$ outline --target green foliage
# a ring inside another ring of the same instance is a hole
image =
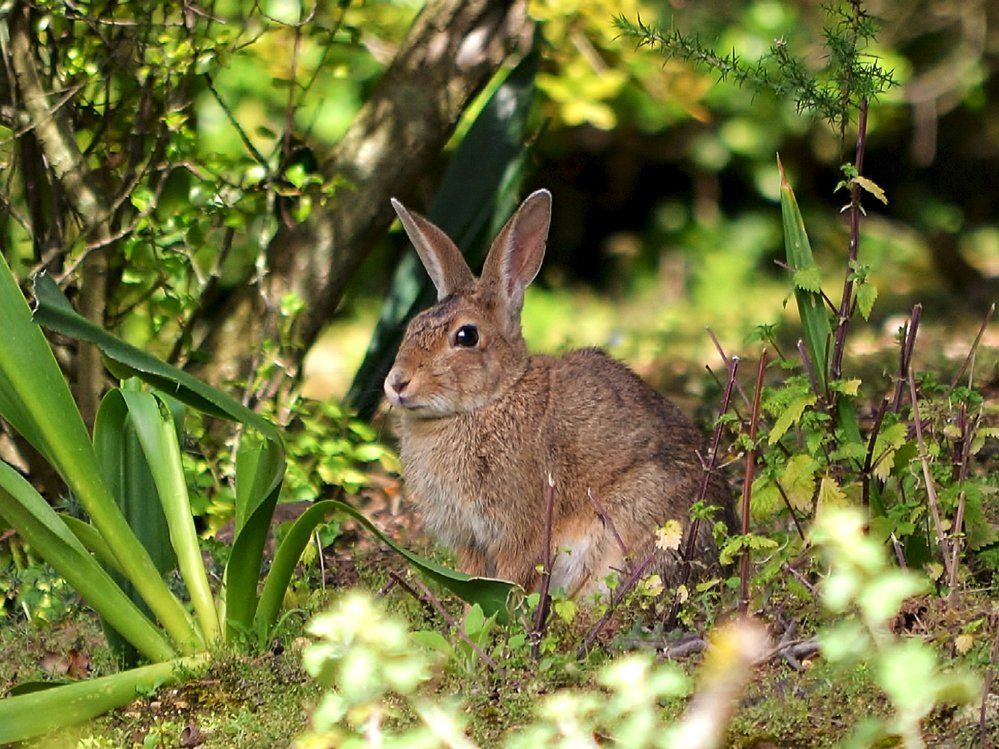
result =
[[[904,600],[927,589],[927,580],[918,574],[888,566],[881,543],[863,533],[863,516],[851,509],[834,509],[820,514],[813,531],[813,541],[821,547],[829,562],[830,571],[822,585],[822,599],[826,608],[835,615],[846,618],[819,634],[823,655],[835,663],[852,665],[863,663],[869,665],[876,681],[892,703],[893,717],[884,723],[867,721],[855,745],[870,745],[875,737],[891,735],[901,739],[907,749],[924,746],[920,723],[937,704],[968,704],[978,700],[981,688],[977,679],[965,671],[947,671],[942,669],[932,648],[917,637],[901,638],[893,635],[890,624]]]
[[[693,62],[718,75],[721,80],[731,79],[735,83],[773,92],[779,97],[793,100],[799,112],[814,112],[836,126],[845,127],[864,100],[872,100],[895,84],[892,71],[884,69],[877,58],[864,54],[864,49],[875,36],[878,28],[876,20],[863,9],[861,0],[830,4],[829,20],[823,31],[825,46],[825,67],[818,71],[811,70],[802,57],[794,56],[784,39],[777,39],[766,54],[753,63],[744,62],[736,50],[721,55],[702,43],[698,34],[686,34],[674,26],[666,29],[643,23],[640,18],[632,21],[627,13],[619,15],[616,22],[620,31],[641,45],[653,47],[668,59],[679,59]]]

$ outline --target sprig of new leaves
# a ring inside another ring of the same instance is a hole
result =
[[[842,131],[865,100],[871,100],[896,85],[892,70],[884,68],[877,57],[864,51],[879,29],[877,20],[863,9],[861,0],[851,0],[828,7],[829,22],[823,28],[826,65],[818,70],[810,69],[803,59],[792,53],[786,40],[781,38],[774,40],[767,53],[752,63],[744,61],[734,49],[726,54],[720,54],[702,41],[698,33],[687,34],[672,24],[667,28],[645,23],[639,16],[633,21],[623,16],[615,18],[615,25],[622,35],[635,40],[639,45],[657,50],[667,59],[686,60],[717,74],[720,80],[730,80],[741,86],[747,85],[758,90],[770,91],[780,98],[788,97],[794,101],[798,112],[814,112]]]

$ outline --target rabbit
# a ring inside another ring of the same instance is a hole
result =
[[[573,595],[605,590],[606,576],[626,568],[625,548],[632,564],[644,559],[653,547],[656,529],[672,518],[686,525],[704,473],[697,451],[703,437],[683,413],[624,365],[597,348],[578,349],[559,357],[529,354],[520,329],[525,290],[540,270],[549,231],[552,199],[548,190],[537,190],[524,201],[494,240],[477,280],[456,245],[441,229],[393,199],[392,204],[437,291],[437,304],[411,319],[383,388],[391,406],[401,412],[398,428],[405,482],[428,530],[457,555],[459,569],[471,575],[507,579],[529,591],[537,588],[544,550],[548,481],[554,484],[551,585]],[[731,497],[723,480],[712,475],[707,500],[721,507],[726,523],[732,524]],[[694,557],[711,562],[711,522],[701,522]],[[677,553],[656,552],[652,570],[668,576],[677,570]],[[602,520],[587,492],[594,494],[609,522]]]

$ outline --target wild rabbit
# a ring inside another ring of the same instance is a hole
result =
[[[400,434],[405,480],[429,530],[457,553],[460,568],[468,574],[504,578],[531,590],[536,586],[543,552],[548,476],[555,482],[551,546],[557,553],[551,584],[572,594],[597,589],[611,571],[624,569],[626,561],[612,530],[616,530],[634,561],[644,558],[653,545],[655,530],[672,518],[686,524],[702,475],[700,433],[676,406],[657,393],[628,368],[597,349],[576,350],[560,357],[528,354],[519,322],[526,288],[537,275],[544,255],[551,215],[551,194],[539,189],[525,200],[492,243],[480,279],[476,279],[456,245],[436,226],[393,199],[392,204],[438,292],[438,303],[411,320],[383,388],[391,405],[401,410]],[[722,479],[712,479],[707,500],[722,507],[727,520],[731,517],[730,496]],[[712,547],[710,523],[701,523],[696,556],[708,561]],[[667,575],[676,565],[676,554],[658,554],[655,570]],[[587,494],[595,494],[611,522],[605,525]]]

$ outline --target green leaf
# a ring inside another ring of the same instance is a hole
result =
[[[820,466],[810,455],[800,454],[789,459],[779,480],[782,487],[792,507],[796,510],[807,513],[812,510],[812,501],[815,491],[815,473]]]
[[[279,494],[285,467],[284,449],[280,442],[268,439],[260,443],[254,443],[244,437],[245,442],[241,444],[236,463],[236,488],[237,520],[244,518],[233,545],[225,572],[226,608],[226,623],[227,637],[250,632],[255,619],[258,603],[257,590],[266,540]]]
[[[411,565],[427,579],[436,582],[470,604],[479,604],[487,617],[496,616],[498,623],[505,624],[510,620],[507,604],[510,593],[517,586],[511,582],[494,578],[474,577],[444,567],[422,557],[394,542],[361,513],[349,505],[333,500],[324,500],[335,506],[337,510],[350,516],[374,534],[384,543],[408,560]]]
[[[768,445],[775,445],[780,439],[792,425],[797,423],[806,408],[813,405],[817,399],[815,395],[806,395],[793,400],[780,414],[776,420],[768,438]]]
[[[168,404],[157,395],[141,391],[117,390],[118,394],[128,411],[130,420],[142,448],[154,482],[164,514],[171,544],[177,557],[178,567],[186,585],[205,641],[210,644],[217,640],[220,634],[219,620],[195,529],[175,425]],[[108,397],[115,397],[113,390]]]
[[[257,604],[257,589],[264,545],[284,473],[284,446],[277,428],[271,423],[226,394],[107,333],[75,312],[55,283],[45,275],[35,281],[35,292],[38,303],[34,317],[39,324],[68,336],[93,343],[101,349],[110,370],[122,378],[134,376],[161,391],[204,413],[250,426],[264,437],[264,445],[246,448],[260,453],[246,454],[241,462],[237,457],[237,514],[244,521],[237,534],[225,573],[227,633],[250,631]]]
[[[0,700],[0,745],[33,739],[57,729],[86,721],[121,706],[164,685],[175,683],[185,675],[201,669],[207,663],[207,656],[195,656],[155,664],[107,676],[54,687]]]
[[[147,551],[161,576],[176,566],[176,557],[169,540],[169,532],[161,504],[157,500],[156,486],[123,399],[117,390],[112,390],[103,398],[95,420],[93,437],[94,447],[104,480],[134,534]],[[102,550],[103,541],[97,531],[87,524],[76,525],[64,518],[74,532],[97,557],[129,597],[144,613],[151,615],[140,594],[127,579],[118,561],[109,550]],[[102,619],[106,638],[120,665],[135,666],[138,662],[138,652]],[[131,379],[128,384],[139,382]]]
[[[793,275],[793,279],[795,287],[806,291],[817,292],[821,292],[821,275],[818,267],[814,265],[797,269]]]
[[[818,511],[822,511],[831,507],[838,507],[847,504],[847,497],[836,481],[836,480],[829,476],[824,476],[821,480],[818,497]]]
[[[8,464],[0,461],[0,516],[80,594],[86,602],[142,653],[154,660],[165,660],[174,657],[175,653],[162,634],[141,612],[89,553],[37,491]],[[0,720],[0,732],[4,724]]]
[[[260,642],[265,642],[269,639],[271,631],[278,618],[286,591],[302,553],[309,542],[315,529],[329,519],[338,509],[337,504],[329,500],[323,500],[312,505],[295,520],[285,534],[275,553],[271,567],[266,577],[254,618],[254,628]]]
[[[31,314],[4,258],[0,257],[0,320],[4,321],[0,341],[0,414],[45,457],[61,476],[117,558],[128,577],[174,640],[188,653],[197,649],[198,638],[186,611],[164,582],[145,549],[132,532],[102,478],[94,448],[59,367],[40,329],[32,323]],[[50,278],[47,282],[61,301],[61,316],[74,317],[99,330],[74,312]]]
[[[831,338],[832,332],[829,316],[821,296],[816,289],[810,290],[796,285],[794,292],[804,333],[804,338],[816,375],[820,391],[825,391],[828,369],[828,342]],[[780,195],[785,244],[786,262],[791,268],[804,269],[813,268],[815,264],[805,226],[793,192],[778,157],[777,163],[780,176]]]
[[[869,320],[871,312],[878,296],[878,289],[874,284],[865,281],[856,288],[856,297],[858,309],[865,320]]]
[[[888,200],[884,190],[874,182],[868,178],[860,175],[857,175],[852,178],[852,182],[867,192],[887,206]]]
[[[117,338],[76,313],[53,280],[45,274],[35,278],[34,289],[37,305],[33,316],[36,323],[74,339],[90,342],[98,346],[104,355],[108,369],[122,380],[134,376],[163,392],[204,413],[224,419],[245,424],[260,432],[266,438],[281,444],[280,434],[273,424],[232,397],[202,382],[196,378]]]

